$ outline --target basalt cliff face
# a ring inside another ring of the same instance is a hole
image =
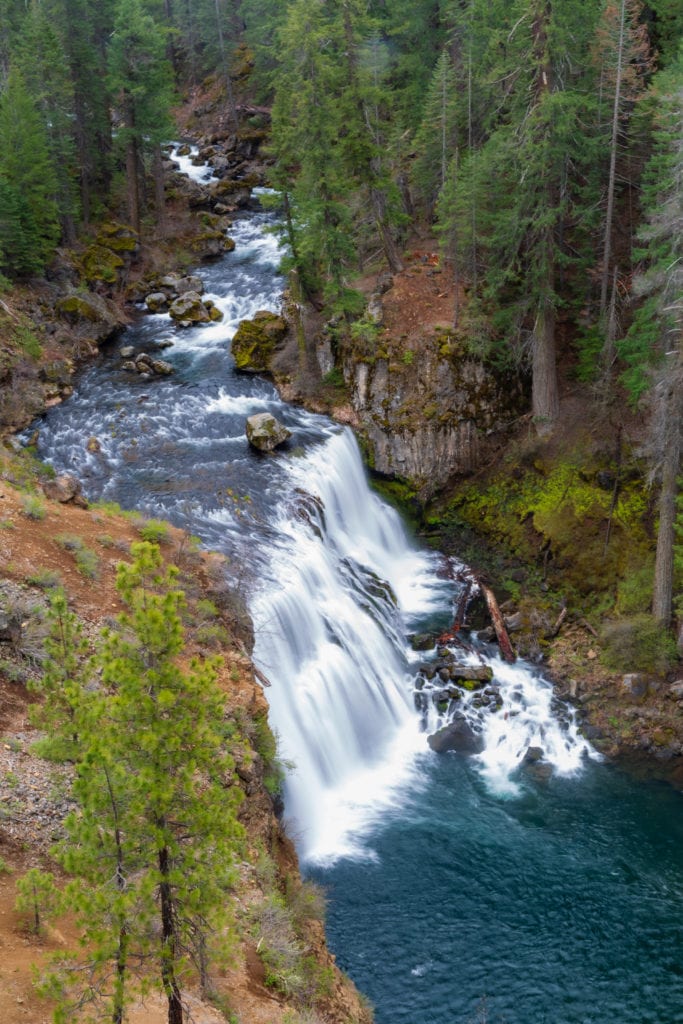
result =
[[[344,376],[350,388],[352,404],[367,445],[368,463],[377,473],[405,481],[423,501],[430,499],[451,477],[468,475],[477,469],[492,449],[514,411],[514,404],[490,371],[480,362],[461,356],[440,354],[443,343],[438,335],[427,340],[414,357],[406,361],[384,357],[373,362],[357,361],[350,350],[342,358]]]

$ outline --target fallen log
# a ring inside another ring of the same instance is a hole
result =
[[[514,663],[516,660],[516,655],[511,643],[507,629],[504,622],[503,617],[494,594],[492,590],[480,581],[478,582],[486,602],[496,635],[503,660],[509,663]]]
[[[568,613],[567,605],[561,611],[551,631],[546,635],[546,639],[552,639],[557,636],[561,628]]]

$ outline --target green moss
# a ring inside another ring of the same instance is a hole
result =
[[[61,299],[57,302],[57,309],[59,313],[68,315],[73,318],[93,322],[98,322],[101,318],[101,310],[97,304],[91,300],[90,295],[73,293]]]
[[[94,283],[99,281],[110,284],[117,283],[120,269],[125,265],[124,261],[118,254],[103,246],[96,244],[87,249],[80,261],[80,268],[83,275],[88,282]]]
[[[430,510],[426,525],[446,533],[463,528],[473,531],[524,564],[538,567],[543,575],[585,604],[607,607],[619,598],[622,611],[642,610],[647,601],[647,574],[651,568],[652,550],[648,496],[642,479],[636,471],[624,475],[614,509],[612,489],[599,486],[596,475],[602,466],[578,453],[549,463],[522,456],[515,462],[511,461],[486,481],[464,485],[444,508]]]
[[[232,342],[232,353],[238,369],[254,372],[268,371],[273,354],[277,346],[286,334],[287,326],[283,319],[275,314],[263,311],[256,314],[252,320],[242,320]]]

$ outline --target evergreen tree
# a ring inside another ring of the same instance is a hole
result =
[[[647,215],[639,234],[643,244],[641,273],[635,278],[634,291],[645,299],[619,352],[629,365],[624,379],[635,399],[647,391],[652,412],[650,445],[654,471],[661,479],[657,549],[653,595],[653,614],[659,622],[668,626],[672,611],[676,503],[681,452],[681,432],[683,428],[683,146],[683,50],[678,62],[668,71],[657,76],[652,89],[656,119],[655,150],[645,175],[644,193]]]
[[[570,3],[559,9],[542,0],[524,0],[511,6],[504,29],[504,63],[496,68],[500,90],[494,123],[489,115],[478,126],[489,134],[483,146],[470,152],[454,185],[440,203],[441,229],[457,241],[456,261],[477,276],[479,301],[488,307],[492,335],[505,343],[507,357],[530,362],[532,373],[532,411],[541,432],[551,428],[559,409],[556,366],[555,337],[558,311],[568,298],[566,281],[572,268],[579,268],[586,253],[585,242],[581,245],[582,192],[587,176],[586,165],[596,158],[583,139],[588,100],[582,88],[571,88],[582,60],[587,61],[590,19],[585,5]]]
[[[31,708],[31,720],[33,725],[46,732],[46,738],[39,743],[40,755],[57,760],[77,760],[80,752],[80,721],[87,710],[89,699],[87,684],[92,670],[87,655],[87,646],[82,629],[75,615],[69,611],[66,595],[60,590],[51,598],[48,619],[49,633],[45,643],[46,665],[42,678],[29,686],[43,698]]]
[[[59,210],[62,234],[68,244],[75,242],[75,227],[79,212],[78,193],[78,172],[73,134],[74,104],[73,87],[62,38],[51,14],[39,0],[33,0],[24,19],[22,31],[15,48],[15,61],[23,76],[28,89],[40,113],[46,129],[49,150],[56,180],[56,199]]]
[[[0,97],[0,249],[4,254],[4,262],[0,268],[11,275],[29,274],[42,270],[52,253],[59,236],[58,209],[55,197],[57,189],[54,167],[50,158],[48,135],[38,110],[27,89],[23,77],[17,68],[12,68]]]
[[[610,1],[606,3],[597,29],[595,60],[600,72],[600,106],[604,110],[603,119],[609,111],[609,163],[606,186],[606,207],[604,219],[600,306],[600,312],[604,316],[607,309],[609,285],[612,267],[612,241],[615,213],[618,158],[619,152],[627,151],[630,123],[634,104],[645,88],[645,76],[651,67],[650,45],[645,25],[641,21],[643,6],[640,0],[618,0],[617,4]],[[629,175],[621,173],[621,180],[629,183]]]
[[[330,47],[330,22],[328,9],[316,0],[294,0],[289,9],[287,20],[280,32],[280,66],[277,77],[277,91],[272,113],[272,144],[277,156],[275,182],[290,197],[292,258],[308,296],[324,288],[330,301],[343,300],[346,290],[347,268],[353,257],[350,199],[352,190],[344,162],[340,142],[344,129],[339,100],[344,74],[336,53]]]
[[[118,139],[125,152],[128,212],[130,222],[138,233],[141,228],[146,155],[157,155],[156,172],[160,176],[159,146],[171,133],[170,109],[173,96],[173,82],[172,69],[167,56],[165,30],[145,11],[142,0],[119,0],[108,58],[110,88],[120,105],[122,124]],[[157,218],[163,218],[162,191],[157,189]]]
[[[445,48],[438,58],[424,104],[422,119],[414,141],[416,156],[413,168],[413,178],[418,195],[430,213],[433,209],[438,196],[446,182],[449,166],[457,148],[457,124],[456,79],[449,52]]]
[[[119,619],[118,628],[105,632],[100,656],[101,688],[80,718],[79,757],[74,792],[79,810],[67,820],[67,839],[60,846],[59,860],[78,879],[71,887],[71,898],[91,956],[88,986],[74,991],[74,963],[67,961],[47,978],[43,989],[62,996],[57,1021],[78,1019],[78,1009],[95,1000],[115,1024],[121,1024],[130,995],[133,966],[155,962],[160,986],[168,1002],[168,1024],[182,1024],[186,1017],[181,991],[189,960],[205,971],[208,940],[213,936],[220,945],[228,911],[226,900],[233,877],[233,862],[242,831],[235,817],[241,793],[232,786],[233,762],[226,748],[227,732],[225,702],[217,681],[218,659],[181,665],[184,644],[180,615],[184,597],[175,585],[177,570],[164,568],[158,547],[147,543],[133,545],[133,564],[118,566],[117,588],[128,609]]]

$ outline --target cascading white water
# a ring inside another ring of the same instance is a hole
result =
[[[425,748],[412,698],[412,681],[403,638],[411,615],[436,610],[445,602],[444,588],[435,578],[434,558],[411,548],[396,514],[369,491],[355,441],[349,431],[331,433],[326,443],[304,459],[291,460],[290,473],[299,493],[299,516],[292,507],[283,507],[278,525],[280,540],[271,556],[269,576],[251,603],[256,635],[255,661],[274,684],[268,692],[272,723],[279,734],[282,756],[294,764],[287,783],[286,811],[303,857],[319,860],[360,851],[358,839],[364,828],[407,782],[415,754]]]
[[[272,683],[267,695],[283,759],[294,763],[286,784],[286,812],[303,858],[320,861],[346,854],[368,855],[362,836],[387,806],[403,800],[408,790],[422,782],[425,762],[437,756],[427,748],[427,735],[445,721],[432,704],[426,728],[415,706],[415,680],[421,656],[409,650],[405,637],[440,616],[443,629],[449,625],[455,587],[439,576],[440,556],[414,549],[396,513],[370,492],[353,434],[323,418],[283,404],[270,383],[234,374],[227,344],[240,320],[279,303],[282,282],[274,275],[279,256],[278,238],[269,232],[264,212],[235,222],[230,230],[237,244],[234,254],[202,271],[208,292],[225,315],[223,322],[181,331],[163,314],[145,317],[128,335],[140,348],[171,342],[166,356],[176,367],[176,376],[148,385],[121,372],[117,362],[87,371],[84,384],[64,407],[51,410],[40,440],[41,454],[59,468],[77,472],[91,497],[106,497],[182,524],[209,544],[250,565],[256,584],[249,600],[256,633],[255,661]],[[529,746],[542,746],[546,762],[559,772],[575,771],[588,748],[571,720],[561,723],[553,716],[550,685],[524,665],[510,666],[482,654],[493,668],[502,703],[498,711],[476,709],[472,695],[463,694],[461,705],[483,733],[486,748],[473,761],[494,791],[514,794],[521,785],[515,774]],[[250,452],[244,436],[244,416],[265,408],[284,419],[294,434],[289,449],[264,459]],[[188,158],[187,172],[204,181],[209,169],[195,167]],[[84,440],[95,433],[101,442],[98,453],[90,452]],[[248,512],[234,504],[238,495],[249,497]]]

